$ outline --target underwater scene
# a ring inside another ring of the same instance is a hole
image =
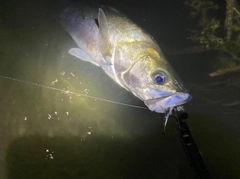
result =
[[[240,58],[240,3],[236,0],[163,0],[159,1],[115,0],[76,1],[72,0],[34,0],[4,0],[0,4],[0,179],[128,179],[132,178],[149,179],[186,179],[203,178],[236,179],[240,178]],[[194,165],[196,158],[189,157],[178,130],[173,111],[178,107],[184,109],[188,116],[186,122],[209,175],[198,176]]]

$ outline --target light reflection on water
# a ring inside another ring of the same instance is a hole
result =
[[[55,172],[59,165],[46,163],[46,159],[56,160],[68,165],[66,172],[73,172],[73,174],[65,175],[76,177],[81,175],[72,170],[73,164],[68,163],[71,161],[79,163],[80,171],[84,171],[90,176],[92,165],[97,168],[103,162],[110,163],[116,168],[112,170],[117,171],[117,164],[125,165],[124,164],[128,158],[124,156],[127,151],[121,147],[126,147],[132,150],[135,145],[131,144],[131,140],[137,136],[146,135],[151,134],[160,130],[162,120],[159,120],[160,116],[147,110],[141,109],[137,109],[71,94],[66,92],[74,92],[129,104],[142,105],[143,103],[124,90],[107,77],[102,70],[92,65],[74,58],[70,56],[67,52],[69,48],[75,45],[72,40],[59,24],[46,21],[42,24],[38,22],[27,26],[28,21],[23,20],[23,25],[16,25],[19,27],[17,31],[9,25],[1,24],[3,30],[7,35],[1,37],[5,43],[1,45],[1,75],[14,78],[32,83],[48,86],[65,91],[65,93],[17,81],[1,78],[0,82],[2,95],[0,97],[1,102],[0,106],[1,114],[1,129],[0,134],[2,143],[0,151],[1,156],[0,161],[0,178],[32,178],[32,176],[45,177],[53,177],[57,178],[61,175],[52,175],[48,167],[52,165]],[[118,148],[120,149],[115,149],[117,154],[124,159],[122,163],[108,158],[103,150],[114,147],[116,141],[119,141]],[[94,156],[97,160],[103,161],[95,165],[90,156]],[[49,166],[39,170],[39,166],[44,165]],[[83,154],[77,151],[84,147]],[[144,121],[151,119],[154,123],[144,122]],[[24,162],[19,164],[17,158]],[[80,163],[84,157],[85,164]],[[47,170],[45,174],[42,174],[43,170]],[[24,174],[27,170],[30,174]],[[92,150],[97,150],[92,154]],[[84,170],[84,165],[88,168]],[[64,174],[60,176],[64,179]],[[73,156],[76,160],[71,159]],[[114,175],[115,172],[109,174]],[[89,141],[88,143],[81,143]]]

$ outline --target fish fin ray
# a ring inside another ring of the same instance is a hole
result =
[[[95,60],[94,62],[90,56],[89,58],[89,55],[85,52],[79,48],[71,48],[69,51],[70,54],[84,61],[86,61],[94,64],[95,65],[99,66],[100,65],[95,62]]]
[[[108,24],[106,16],[104,12],[100,7],[99,9],[98,15],[99,31],[99,37],[98,42],[99,48],[106,62],[106,63],[111,64],[111,55],[109,39],[108,28]]]

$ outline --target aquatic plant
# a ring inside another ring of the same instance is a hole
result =
[[[192,34],[188,38],[195,42],[204,46],[204,50],[213,50],[217,51],[219,56],[217,68],[216,72],[210,73],[210,76],[216,76],[224,74],[231,72],[240,70],[240,9],[236,0],[226,0],[225,15],[223,12],[215,2],[208,0],[204,1],[200,0],[187,0],[183,3],[191,8],[191,12],[190,13],[190,17],[199,19],[198,24],[198,30],[191,31]],[[226,17],[224,22],[221,17]]]

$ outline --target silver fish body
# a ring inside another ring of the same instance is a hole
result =
[[[66,31],[70,34],[78,46],[80,48],[73,48],[69,50],[69,53],[82,60],[90,62],[100,67],[117,83],[143,101],[150,110],[163,113],[172,108],[183,104],[191,100],[191,97],[178,76],[164,56],[155,40],[147,33],[125,16],[113,8],[105,6],[100,6],[93,4],[89,5],[78,3],[66,8],[61,15],[61,22]]]

